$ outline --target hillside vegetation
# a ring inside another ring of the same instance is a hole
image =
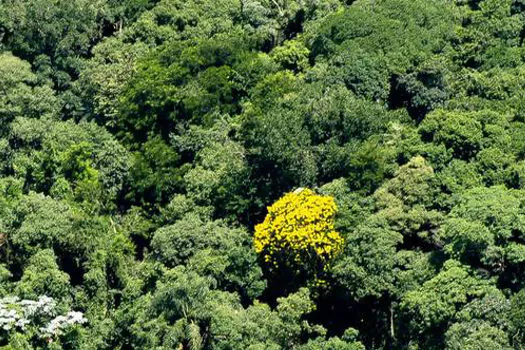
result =
[[[451,349],[461,350],[525,349],[525,0],[0,0],[0,349],[278,350]]]

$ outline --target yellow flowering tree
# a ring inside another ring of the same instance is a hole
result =
[[[256,225],[255,230],[254,243],[256,252],[260,254],[271,269],[287,267],[292,268],[296,273],[310,271],[320,272],[326,268],[327,264],[343,247],[343,239],[334,227],[334,221],[337,208],[333,197],[318,195],[308,188],[285,195],[268,208],[268,213],[263,223]]]

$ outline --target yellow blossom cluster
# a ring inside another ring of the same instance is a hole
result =
[[[317,195],[311,190],[305,189],[299,192],[288,193],[268,208],[268,213],[263,223],[256,225],[255,230],[254,243],[256,252],[263,255],[265,261],[277,267],[277,258],[283,254],[291,258],[298,264],[311,262],[304,259],[314,259],[324,264],[341,251],[343,244],[343,239],[334,227],[334,220],[337,209],[334,199],[328,196]]]

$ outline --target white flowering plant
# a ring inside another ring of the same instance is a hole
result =
[[[53,298],[46,296],[41,296],[36,300],[22,300],[15,296],[9,296],[0,299],[0,336],[6,340],[14,333],[21,333],[26,334],[31,338],[36,338],[48,342],[52,342],[73,327],[85,325],[87,321],[82,312],[74,311],[70,311],[63,315],[58,315],[57,304]]]

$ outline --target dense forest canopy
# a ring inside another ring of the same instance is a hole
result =
[[[0,0],[0,349],[122,349],[357,350],[370,349],[525,349],[525,0]]]

